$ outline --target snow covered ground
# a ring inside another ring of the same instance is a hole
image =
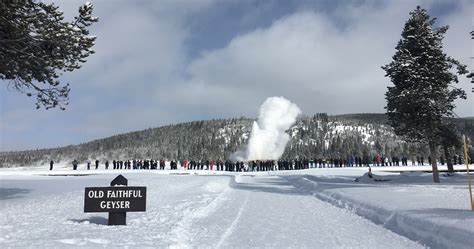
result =
[[[431,175],[424,173],[393,173],[386,171],[392,167],[372,169],[378,182],[366,176],[367,168],[312,169],[296,171],[240,173],[197,171],[147,171],[83,170],[73,171],[61,165],[49,172],[45,166],[32,170],[26,169],[0,169],[0,247],[118,247],[168,247],[179,248],[200,247],[223,248],[235,247],[346,248],[471,248],[474,243],[474,212],[470,211],[466,174],[458,173],[453,176],[443,176],[440,184],[433,184]],[[107,186],[119,172],[128,178],[130,186],[147,186],[147,212],[127,212],[127,226],[107,226],[107,213],[83,213],[84,187]]]

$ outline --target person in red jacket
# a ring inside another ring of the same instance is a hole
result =
[[[187,168],[187,161],[186,158],[183,162],[183,165],[185,171]]]
[[[211,159],[210,162],[210,170],[212,171],[213,170],[214,160]]]

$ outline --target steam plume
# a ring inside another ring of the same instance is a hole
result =
[[[231,160],[265,160],[263,159],[275,160],[279,159],[283,153],[290,137],[285,131],[289,129],[296,121],[297,116],[302,112],[297,105],[282,97],[270,97],[260,106],[258,121],[254,122],[248,143],[249,144],[231,155]]]

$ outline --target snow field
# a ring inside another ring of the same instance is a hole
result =
[[[203,247],[222,248],[236,247],[241,248],[255,247],[316,248],[421,248],[426,245],[435,248],[469,248],[474,242],[474,212],[468,211],[468,194],[465,173],[442,178],[442,184],[434,185],[430,174],[418,173],[407,173],[373,172],[380,178],[391,181],[377,182],[363,176],[367,168],[336,168],[273,172],[246,172],[240,173],[197,171],[122,171],[106,170],[74,171],[66,169],[50,171],[38,169],[34,171],[0,170],[0,248],[17,247],[158,247],[185,248]],[[129,179],[129,186],[147,186],[147,212],[127,212],[127,226],[107,227],[107,213],[83,213],[84,187],[107,186],[119,172]]]
[[[94,247],[102,245],[113,246],[153,246],[166,247],[174,244],[177,236],[181,235],[179,221],[199,210],[214,199],[222,189],[214,188],[209,192],[210,187],[201,179],[189,177],[185,181],[182,176],[152,176],[144,174],[125,175],[129,180],[129,185],[138,185],[147,186],[147,212],[127,212],[127,226],[106,227],[108,213],[83,213],[84,190],[85,186],[107,186],[113,178],[112,175],[100,175],[73,177],[57,176],[34,176],[27,180],[18,180],[10,176],[2,178],[1,193],[2,199],[0,223],[1,224],[0,247],[59,247],[83,245],[89,247]],[[212,181],[214,186],[220,185],[227,186],[228,179],[223,178]],[[11,193],[6,193],[5,189],[9,189]]]
[[[474,212],[470,211],[466,174],[458,174],[447,177],[445,173],[441,178],[441,184],[433,184],[431,174],[421,173],[403,173],[399,175],[374,176],[385,181],[376,182],[365,175],[359,179],[358,183],[354,182],[352,177],[334,177],[307,175],[302,177],[289,176],[284,177],[297,186],[311,193],[318,198],[339,207],[349,210],[388,229],[413,240],[434,248],[471,248],[474,243]]]

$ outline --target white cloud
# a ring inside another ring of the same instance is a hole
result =
[[[444,43],[445,52],[450,56],[458,60],[462,63],[468,66],[468,70],[474,71],[474,65],[472,57],[473,40],[471,39],[470,32],[474,29],[470,22],[469,24],[468,18],[472,18],[473,11],[471,2],[467,1],[462,1],[462,5],[459,7],[457,12],[445,18],[443,25],[449,25],[449,28],[445,36]],[[461,116],[474,116],[474,94],[471,90],[474,86],[466,76],[459,77],[460,83],[455,86],[464,89],[467,94],[467,100],[460,100],[456,101],[457,108],[456,113]]]
[[[70,105],[66,111],[33,111],[34,105],[31,100],[24,101],[23,96],[13,96],[7,93],[2,98],[0,129],[0,150],[38,147],[38,144],[52,146],[81,142],[114,134],[183,121],[225,117],[256,116],[260,104],[269,96],[283,96],[298,105],[306,115],[316,112],[341,113],[368,112],[383,112],[385,103],[384,96],[389,81],[380,67],[390,62],[404,24],[409,14],[417,5],[411,1],[391,1],[380,5],[363,2],[356,6],[348,4],[339,6],[329,14],[305,9],[280,18],[268,27],[251,30],[235,37],[224,47],[196,54],[202,54],[197,58],[188,58],[189,38],[196,31],[191,29],[195,12],[202,14],[215,2],[211,0],[199,1],[167,0],[159,1],[93,1],[96,15],[100,18],[91,33],[98,36],[95,54],[90,57],[88,62],[80,70],[64,75],[72,87]],[[451,26],[444,41],[448,54],[470,65],[469,54],[471,43],[468,33],[470,29],[471,7],[470,1],[460,1],[458,10],[443,18],[443,23]],[[474,116],[472,101],[474,96],[470,93],[470,100],[459,103],[458,114],[462,116]],[[60,5],[69,20],[77,13],[78,2],[60,1]],[[266,9],[258,9],[241,18],[242,23],[252,23],[258,13],[265,13]],[[37,127],[41,127],[43,136],[51,138],[46,141],[36,141]],[[473,85],[462,77],[462,87],[468,91]],[[215,37],[208,37],[209,41],[218,38],[220,34],[216,32]]]
[[[321,13],[305,11],[293,14],[277,21],[267,29],[259,29],[234,38],[226,47],[208,52],[190,64],[188,68],[191,80],[175,88],[173,95],[185,97],[189,92],[196,100],[206,99],[206,102],[190,100],[184,108],[198,108],[209,109],[213,107],[215,113],[237,113],[243,110],[246,115],[255,115],[258,104],[267,96],[282,95],[298,104],[306,114],[317,112],[340,113],[367,112],[382,112],[385,104],[384,94],[389,82],[380,66],[390,62],[404,24],[415,5],[410,2],[392,2],[380,9],[370,5],[348,6],[339,9],[335,15],[344,16],[343,20],[345,27],[341,28],[341,23]],[[465,53],[469,44],[463,43],[459,47],[451,43],[459,38],[459,33],[447,33],[453,37],[446,41],[448,52],[453,51],[453,56]],[[449,17],[452,26],[463,26],[463,20],[470,15],[467,10]],[[457,111],[462,115],[473,115],[472,109],[468,110],[461,104]]]
[[[62,145],[81,142],[114,134],[146,128],[181,120],[177,114],[160,105],[155,97],[160,86],[176,81],[185,66],[186,54],[184,43],[190,31],[185,27],[185,21],[194,13],[205,10],[213,2],[208,0],[191,2],[165,0],[163,1],[141,1],[137,3],[133,1],[94,1],[94,16],[99,16],[99,22],[91,26],[91,34],[98,36],[94,47],[96,54],[91,55],[81,69],[71,73],[65,73],[63,80],[71,83],[70,104],[66,111],[35,111],[32,99],[26,100],[20,94],[5,92],[5,99],[10,99],[2,108],[0,125],[0,151],[4,150]],[[55,1],[64,12],[67,20],[72,20],[82,2],[71,1]],[[39,126],[51,139],[40,141],[37,132]],[[18,113],[28,113],[28,115],[18,115]]]

